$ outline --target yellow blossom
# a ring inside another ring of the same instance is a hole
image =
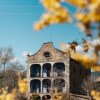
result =
[[[76,13],[75,16],[76,19],[85,23],[91,20],[90,19],[90,18],[88,14],[82,13]]]
[[[1,94],[0,96],[0,100],[6,100],[6,95],[5,94]]]
[[[27,79],[22,79],[24,80],[19,80],[18,87],[19,85],[19,91],[20,93],[24,93],[28,90],[28,86],[27,83],[28,83]]]
[[[14,95],[11,93],[10,93],[6,95],[6,100],[15,100],[15,95]]]
[[[100,10],[99,12],[93,11],[91,13],[90,11],[90,16],[92,21],[96,22],[100,21]]]
[[[56,10],[60,7],[60,2],[59,4],[60,0],[42,0],[42,2],[45,8],[46,8],[51,11]]]
[[[91,91],[91,95],[92,95],[94,100],[100,100],[100,92],[98,92],[94,90]]]
[[[81,8],[85,8],[88,2],[86,1],[88,0],[66,0],[67,2],[73,5]]]

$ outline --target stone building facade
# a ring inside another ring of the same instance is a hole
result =
[[[66,53],[62,51],[55,48],[51,42],[47,42],[49,43],[44,43],[38,52],[33,55],[27,55],[27,66],[28,64],[27,71],[27,75],[29,82],[29,88],[28,93],[35,93],[39,95],[40,97],[40,99],[38,100],[45,100],[45,96],[48,100],[50,99],[50,94],[51,94],[53,90],[57,89],[59,93],[60,92],[67,92],[65,91],[75,94],[86,94],[86,91],[83,91],[81,88],[81,84],[79,83],[82,83],[84,79],[85,78],[91,74],[91,71],[86,69],[78,62],[72,59],[69,54]],[[82,91],[79,91],[80,89]]]

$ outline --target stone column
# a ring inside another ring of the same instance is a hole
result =
[[[42,89],[43,91],[43,83],[42,85],[43,81],[42,79],[41,81],[41,93],[43,93]]]
[[[65,79],[65,91],[67,91],[67,81],[66,83],[67,77],[67,66],[65,64],[65,77],[64,75]]]
[[[40,75],[41,79],[41,94],[43,91],[43,78],[42,80],[43,76],[43,64],[39,64],[41,65],[41,77]]]
[[[28,88],[27,95],[31,94],[30,93],[30,77],[31,79],[30,74],[30,67],[28,63],[27,68],[27,76],[28,84]]]
[[[70,59],[67,59],[66,66],[66,88],[68,93],[69,91],[70,81],[69,76],[70,72],[69,71],[69,63]]]
[[[53,62],[51,65],[51,93],[53,89]]]
[[[40,100],[42,100],[42,94],[40,97]]]
[[[41,64],[41,77],[43,77],[43,64]]]

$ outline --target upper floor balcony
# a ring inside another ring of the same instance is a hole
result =
[[[30,70],[30,77],[33,78],[37,78],[35,77],[41,78],[39,77],[48,78],[54,77],[53,78],[59,77],[63,77],[64,78],[66,70],[65,72],[65,64],[61,62],[56,62],[58,63],[54,63],[53,65],[49,63],[45,63],[41,66],[40,64],[35,64],[31,65]]]

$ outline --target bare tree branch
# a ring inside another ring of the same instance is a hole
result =
[[[7,66],[11,61],[12,60],[14,59],[13,49],[10,47],[6,47],[8,48],[0,48],[0,79],[4,77],[5,75]]]

